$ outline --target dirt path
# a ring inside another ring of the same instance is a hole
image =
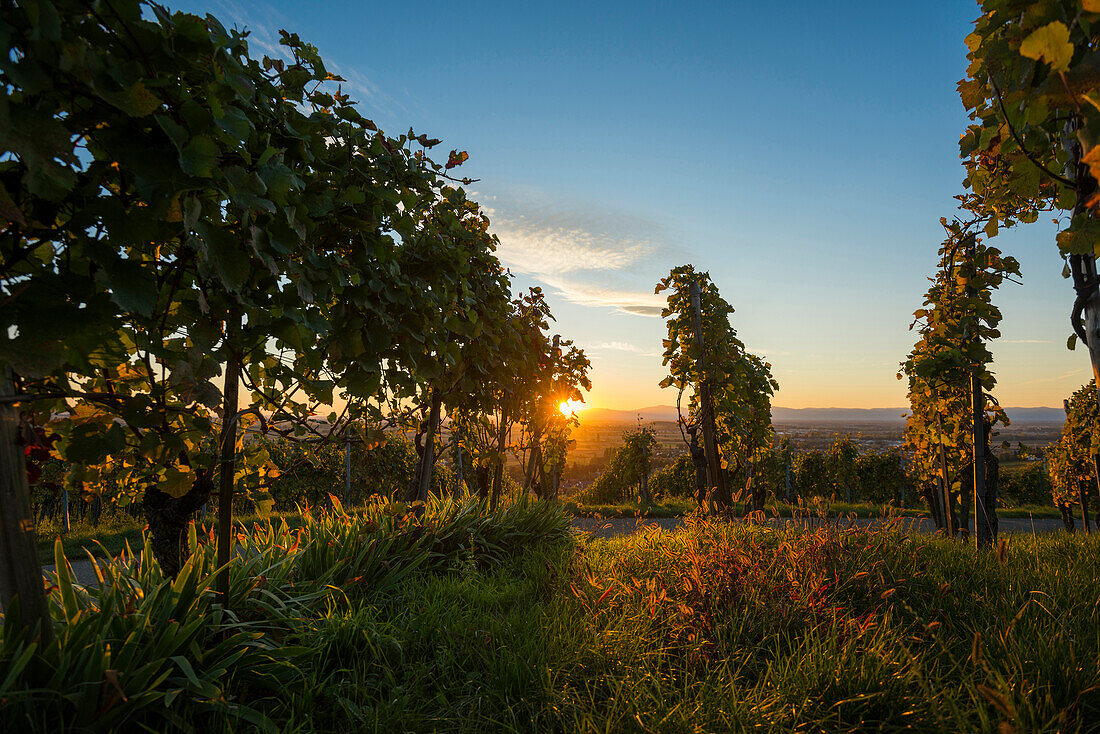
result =
[[[657,526],[666,531],[673,530],[681,524],[681,518],[660,518],[640,520],[633,518],[598,519],[588,518],[574,518],[573,527],[597,538],[609,538],[633,533],[644,527]],[[1002,518],[998,521],[1000,530],[1006,533],[1048,533],[1061,531],[1063,526],[1060,520],[1045,518],[1040,519]],[[97,582],[91,562],[87,560],[73,560],[71,564],[76,581],[83,585],[93,585]],[[929,518],[906,518],[902,520],[909,532],[930,532],[934,530],[934,526]],[[857,526],[867,526],[882,522],[876,518],[857,518],[850,521]],[[52,563],[42,567],[44,572],[53,573],[56,569]]]
[[[631,518],[597,519],[588,518],[576,518],[573,522],[574,528],[589,533],[596,538],[608,538],[632,533],[644,527],[657,526],[664,530],[674,530],[681,522],[680,518],[639,519]],[[999,518],[999,531],[1007,533],[1048,533],[1061,531],[1063,527],[1061,520],[1048,518]],[[930,518],[903,518],[902,523],[908,532],[932,532],[936,529]],[[872,526],[881,522],[878,518],[855,518],[849,521],[856,526]],[[785,518],[782,522],[792,522]]]

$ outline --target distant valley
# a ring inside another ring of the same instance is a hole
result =
[[[866,409],[850,408],[797,408],[773,407],[773,423],[827,423],[832,424],[903,423],[908,409],[903,407]],[[633,422],[639,418],[646,421],[677,421],[676,407],[659,405],[631,410],[618,410],[603,408],[591,408],[578,415],[584,423],[597,423]],[[1063,408],[1041,407],[1005,407],[1006,412],[1012,421],[1029,424],[1061,424],[1064,420]]]

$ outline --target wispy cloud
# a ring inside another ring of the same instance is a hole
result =
[[[1080,376],[1085,373],[1081,370],[1074,370],[1055,376],[1032,379],[1015,383],[1014,387],[1060,381],[1076,376]]]
[[[217,0],[217,16],[227,26],[249,31],[248,43],[253,56],[266,55],[274,59],[292,60],[292,56],[285,46],[281,46],[279,30],[286,29],[293,32],[293,23],[267,2],[239,2],[235,0]],[[369,117],[372,113],[368,109],[393,118],[398,110],[406,112],[406,108],[385,92],[359,69],[341,64],[322,48],[320,52],[328,70],[344,78],[344,82],[336,83],[367,109],[361,110]],[[310,38],[303,37],[302,41],[311,42]]]
[[[543,273],[535,273],[535,277],[547,286],[557,291],[568,301],[582,305],[614,308],[629,314],[651,317],[659,317],[665,303],[664,299],[656,295],[589,282],[576,277],[563,278]]]
[[[532,277],[558,292],[568,301],[584,305],[613,308],[628,314],[658,317],[666,301],[651,292],[659,270],[656,266],[657,257],[671,248],[661,241],[661,228],[656,224],[615,212],[593,210],[588,206],[554,207],[529,196],[525,201],[492,202],[493,230],[501,242],[497,253],[503,264],[514,272]]]
[[[502,242],[498,254],[502,262],[517,272],[526,274],[561,273],[594,270],[623,270],[651,255],[657,249],[652,243],[606,233],[594,232],[575,226],[562,226],[530,219],[524,214],[514,219],[497,220],[493,229]]]
[[[628,342],[620,341],[608,341],[594,344],[587,346],[586,351],[594,352],[609,351],[618,351],[636,354],[642,356],[660,356],[660,352],[643,348]]]

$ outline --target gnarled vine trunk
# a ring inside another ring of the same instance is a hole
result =
[[[181,497],[174,497],[153,485],[145,491],[142,501],[143,513],[148,524],[153,554],[167,576],[175,578],[189,554],[187,545],[188,525],[194,513],[208,501],[215,487],[212,479],[206,472],[202,472],[189,491]]]

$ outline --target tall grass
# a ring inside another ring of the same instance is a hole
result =
[[[653,533],[591,544],[571,589],[593,642],[579,658],[559,707],[568,714],[567,729],[582,731],[702,731],[763,729],[777,731],[1097,731],[1100,715],[1100,604],[1098,597],[1100,537],[1013,537],[995,552],[980,552],[961,544],[884,529],[863,530],[828,524],[812,532],[791,527],[769,528],[696,521],[679,533]]]
[[[650,530],[608,541],[570,542],[569,518],[555,505],[518,503],[491,513],[483,506],[441,501],[418,522],[398,504],[309,517],[299,529],[282,522],[260,523],[237,537],[238,556],[231,565],[231,610],[220,609],[209,590],[216,567],[212,538],[193,537],[197,550],[175,583],[163,578],[147,550],[101,564],[99,587],[83,589],[72,582],[63,558],[52,593],[59,641],[40,649],[7,620],[0,649],[0,724],[4,730],[150,729],[463,732],[532,731],[631,732],[789,731],[1096,732],[1100,718],[1100,536],[1012,536],[990,553],[930,536],[902,533],[896,524],[857,529],[836,521],[776,527],[690,518],[677,532]]]
[[[296,700],[316,660],[317,645],[305,631],[321,619],[359,608],[365,600],[389,596],[416,574],[420,579],[457,568],[493,568],[526,548],[562,541],[570,533],[569,519],[556,507],[543,503],[516,502],[491,512],[483,503],[434,501],[420,520],[402,506],[374,504],[361,514],[349,514],[337,505],[333,512],[306,516],[302,526],[293,530],[285,521],[260,523],[237,534],[235,559],[230,563],[230,608],[215,603],[212,588],[217,568],[215,538],[191,533],[192,554],[175,580],[164,578],[148,546],[102,562],[89,555],[99,583],[85,588],[76,583],[59,542],[56,547],[57,570],[49,596],[57,634],[54,642],[43,644],[26,636],[11,613],[5,617],[0,649],[0,722],[6,732],[18,725],[35,731],[82,729],[108,730],[254,727],[275,732],[296,715],[286,706]]]

